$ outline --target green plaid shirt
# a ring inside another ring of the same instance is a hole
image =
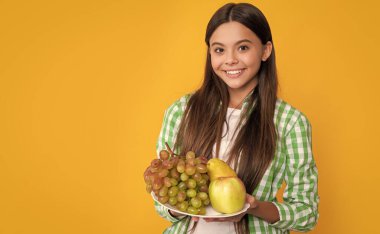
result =
[[[278,209],[280,216],[280,220],[273,225],[259,218],[249,215],[249,227],[250,233],[289,233],[289,230],[302,231],[307,231],[312,229],[316,224],[319,215],[318,210],[319,197],[317,191],[318,171],[312,154],[311,131],[311,126],[305,115],[279,98],[276,103],[274,119],[275,125],[277,129],[278,138],[275,156],[265,173],[260,183],[257,187],[252,195],[259,200],[272,202]],[[165,112],[163,123],[156,148],[158,153],[161,149],[165,149],[165,141],[170,145],[174,144],[177,131],[188,100],[191,95],[186,95],[181,98],[172,104]],[[163,232],[166,234],[179,234],[186,233],[190,223],[190,216],[179,219],[171,216],[166,208],[155,202],[155,207],[158,214],[173,223]],[[286,184],[286,186],[283,196],[284,203],[277,202],[276,195],[284,180]],[[247,97],[242,108],[247,108]]]

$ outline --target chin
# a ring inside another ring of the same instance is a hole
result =
[[[244,84],[240,82],[226,82],[226,84],[229,88],[234,89],[238,89],[244,86]]]

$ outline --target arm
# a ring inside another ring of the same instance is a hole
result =
[[[275,202],[259,201],[247,193],[247,200],[250,204],[250,208],[244,213],[236,216],[225,218],[221,218],[205,219],[209,222],[237,222],[247,213],[260,218],[266,221],[276,228],[286,230],[290,229],[298,231],[310,231],[315,225],[318,218],[318,209],[319,197],[317,193],[317,186],[318,172],[312,155],[311,144],[311,127],[305,116],[301,115],[296,121],[292,127],[286,135],[284,143],[286,144],[285,151],[286,157],[286,164],[285,179],[287,186],[284,193],[284,203]]]
[[[206,223],[207,222],[238,222],[245,216],[243,215],[249,214],[260,218],[270,223],[273,223],[279,220],[279,213],[277,208],[272,202],[260,201],[256,200],[252,195],[248,194],[246,194],[246,200],[250,205],[250,209],[249,207],[247,211],[235,216],[224,218],[205,218]],[[199,218],[195,217],[191,218],[195,221],[199,221]]]
[[[301,114],[290,131],[286,134],[284,144],[285,144],[286,162],[285,180],[287,185],[284,192],[284,203],[274,202],[273,203],[279,211],[279,221],[270,225],[282,229],[290,229],[298,231],[309,231],[315,226],[319,215],[318,210],[319,197],[317,192],[318,172],[312,155],[311,132],[311,127],[306,117]]]
[[[170,212],[170,210],[165,207],[161,205],[155,201],[154,203],[156,211],[160,216],[169,221],[173,223],[178,221],[184,217],[183,214],[181,217],[180,214],[175,214],[175,215]]]
[[[269,223],[274,223],[278,221],[279,221],[280,218],[278,209],[277,208],[272,202],[260,201],[255,201],[256,204],[252,205],[250,202],[252,208],[247,209],[247,213],[260,218],[268,222]],[[251,195],[246,195],[249,196]]]
[[[166,148],[165,143],[166,141],[171,148],[174,144],[176,135],[182,116],[184,109],[185,99],[181,98],[169,107],[165,112],[163,122],[161,129],[156,146],[156,151],[158,156],[161,150]],[[158,214],[162,217],[166,219],[171,222],[176,222],[185,216],[175,213],[171,212],[165,207],[156,202],[155,203],[155,208]]]

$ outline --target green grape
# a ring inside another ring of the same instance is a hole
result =
[[[210,203],[210,201],[208,197],[207,199],[206,199],[202,201],[205,206],[209,205]]]
[[[201,159],[198,157],[196,158],[195,159],[195,165],[200,164],[201,163]]]
[[[186,159],[195,158],[196,157],[194,152],[192,151],[188,151],[186,154]]]
[[[182,181],[184,181],[188,180],[189,176],[185,173],[182,173],[180,177]]]
[[[172,178],[179,179],[180,175],[176,168],[172,168],[170,171],[170,175]]]
[[[200,186],[199,187],[199,191],[207,193],[208,191],[208,186],[206,185],[202,185]]]
[[[188,151],[185,156],[180,156],[172,155],[166,150],[161,150],[159,154],[159,159],[152,160],[150,165],[144,172],[144,179],[146,186],[146,190],[148,193],[153,192],[157,197],[159,202],[163,204],[169,204],[176,207],[182,212],[186,212],[192,215],[201,214],[201,215],[206,214],[206,208],[204,207],[211,204],[208,193],[208,186],[210,182],[210,179],[207,173],[207,158],[203,156],[197,157],[193,151]]]
[[[164,178],[162,177],[166,177],[169,173],[170,172],[166,169],[165,168],[161,169],[158,173],[158,176]]]
[[[188,188],[193,189],[196,187],[196,181],[193,179],[188,179],[186,184]]]
[[[150,184],[146,184],[146,191],[149,193],[153,192],[152,191],[152,186],[154,185]]]
[[[208,184],[207,183],[207,182],[203,177],[201,180],[196,183],[200,186]]]
[[[149,182],[146,183],[153,184],[154,181],[157,177],[158,179],[158,177],[157,173],[152,173],[148,175]]]
[[[150,172],[154,173],[159,172],[160,168],[160,167],[161,166],[157,167],[150,166]]]
[[[163,180],[164,186],[169,187],[173,186],[172,185],[170,180],[172,180],[168,177],[165,177]]]
[[[169,200],[169,204],[173,206],[175,206],[177,203],[177,198],[175,197],[170,197]]]
[[[173,161],[173,167],[176,167],[179,160],[179,157],[175,156],[176,157],[171,157],[170,160]]]
[[[202,178],[203,178],[207,181],[209,181],[209,177],[207,173],[203,173],[205,174],[202,174]]]
[[[206,173],[207,171],[207,166],[204,164],[197,164],[196,167],[196,171],[200,173]]]
[[[178,180],[174,178],[170,178],[170,180],[171,186],[175,186],[178,185]]]
[[[159,190],[152,189],[152,190],[156,196],[157,198],[159,195]]]
[[[165,168],[169,170],[172,169],[174,165],[174,161],[169,159],[165,160],[162,162],[163,169],[164,168]]]
[[[195,166],[196,165],[195,160],[194,158],[188,158],[190,159],[186,159],[186,164],[188,165]]]
[[[178,188],[181,190],[186,190],[187,188],[187,186],[185,182],[181,181],[178,185]]]
[[[197,182],[198,182],[202,179],[202,175],[198,172],[196,172],[193,176],[192,174],[192,178]]]
[[[196,170],[196,168],[194,166],[187,164],[185,169],[185,173],[188,175],[190,175],[190,176],[195,174]]]
[[[208,197],[207,193],[203,192],[200,192],[197,194],[197,198],[198,197],[203,201],[207,199],[208,199]]]
[[[152,183],[152,180],[151,182],[150,177],[152,173],[150,170],[150,165],[144,172],[144,179],[145,183],[150,184]]]
[[[192,198],[196,196],[197,193],[195,189],[188,189],[186,192],[187,197],[188,197]]]
[[[191,214],[196,215],[198,214],[198,209],[192,206],[190,206],[187,208],[187,212]]]
[[[168,187],[164,186],[159,190],[159,196],[161,196],[162,197],[167,195],[168,191]]]
[[[168,202],[169,198],[168,196],[159,196],[158,199],[160,203],[164,204]]]
[[[178,202],[181,202],[185,200],[186,198],[186,193],[183,191],[179,191],[177,195],[177,198]]]
[[[183,173],[185,170],[185,162],[181,161],[179,161],[176,168],[178,169],[176,170],[180,173]]]
[[[185,156],[178,156],[178,163],[176,164],[181,163],[185,163],[185,159],[186,161]]]
[[[169,169],[172,169],[175,165],[176,167],[177,160],[174,158],[170,158],[169,161],[169,166],[168,164]]]
[[[159,159],[154,159],[153,161],[152,159],[151,166],[153,168],[159,168],[161,165],[162,161]]]
[[[158,190],[163,186],[163,182],[162,178],[156,178],[153,183],[153,190]]]
[[[178,209],[181,211],[186,212],[186,211],[188,207],[188,202],[187,201],[183,201],[179,203],[178,204]]]
[[[150,173],[148,176],[151,184],[155,183],[154,182],[154,181],[162,179],[158,176],[158,173]]]
[[[173,197],[177,195],[179,191],[179,188],[176,186],[171,187],[168,191],[168,195],[171,197]]]
[[[206,208],[203,206],[202,206],[198,208],[198,214],[201,215],[205,215],[206,213]]]
[[[166,150],[161,150],[159,153],[160,159],[164,160],[168,159],[170,155],[168,151]]]
[[[197,197],[192,197],[194,198],[191,198],[190,202],[193,207],[197,208],[201,207],[202,203],[201,199]]]

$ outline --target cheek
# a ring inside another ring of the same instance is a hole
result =
[[[222,64],[223,63],[221,58],[218,58],[211,56],[211,64],[213,69],[215,70],[219,69]]]
[[[251,54],[253,55],[246,56],[243,58],[242,59],[243,63],[245,63],[245,65],[250,66],[251,66],[255,67],[260,66],[261,62],[261,57],[257,54]]]

